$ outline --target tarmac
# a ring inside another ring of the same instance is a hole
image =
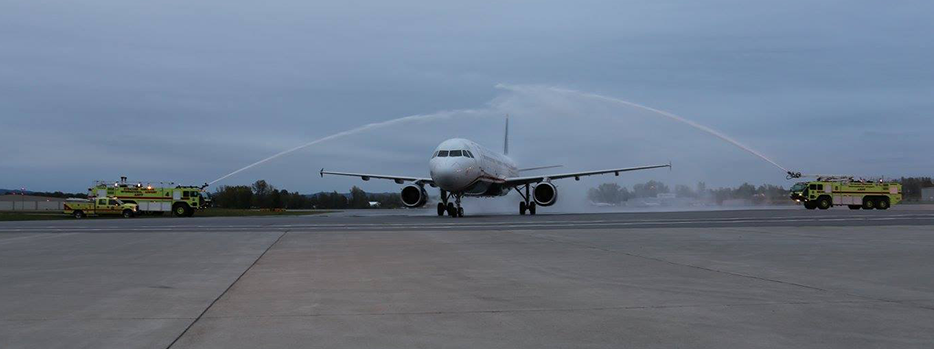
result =
[[[675,348],[934,348],[934,211],[903,206],[886,211],[807,211],[802,209],[469,216],[461,219],[431,216],[430,210],[365,210],[310,216],[212,218],[167,218],[0,222],[0,348],[502,348]]]

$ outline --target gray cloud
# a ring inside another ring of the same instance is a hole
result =
[[[25,187],[40,190],[81,190],[92,180],[123,176],[199,184],[281,150],[357,126],[404,116],[462,109],[482,110],[486,116],[402,126],[363,134],[299,152],[230,178],[230,183],[245,183],[262,177],[293,190],[342,189],[358,182],[314,177],[320,166],[414,174],[425,172],[425,155],[447,136],[468,137],[497,149],[501,140],[500,115],[508,111],[515,119],[514,156],[529,165],[554,163],[590,168],[607,164],[675,161],[677,170],[665,175],[672,181],[732,184],[739,181],[786,183],[768,165],[690,129],[637,111],[544,91],[540,86],[557,86],[622,98],[677,113],[718,129],[792,167],[815,172],[899,175],[931,175],[934,72],[929,66],[934,54],[931,2],[788,1],[752,4],[746,1],[563,2],[547,3],[518,1],[452,4],[441,2],[324,2],[282,1],[260,4],[248,1],[117,1],[53,2],[13,0],[0,15],[0,131],[0,187]],[[492,88],[499,82],[538,87],[523,95]],[[367,189],[391,190],[394,184],[367,182]],[[638,174],[636,180],[662,174]]]

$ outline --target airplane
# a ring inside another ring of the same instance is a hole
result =
[[[671,167],[671,164],[655,165],[544,175],[521,176],[523,172],[559,167],[561,165],[526,168],[518,168],[515,161],[508,157],[509,121],[507,115],[506,122],[503,153],[496,153],[470,140],[459,138],[447,139],[438,145],[429,161],[429,178],[329,171],[321,169],[320,176],[329,175],[358,177],[365,181],[372,179],[383,179],[394,180],[397,184],[412,183],[402,188],[400,196],[403,204],[410,208],[422,207],[428,202],[428,195],[424,185],[439,188],[441,200],[437,206],[437,216],[464,217],[464,211],[460,204],[463,196],[484,197],[504,196],[514,189],[524,199],[519,204],[519,215],[536,215],[536,206],[546,207],[555,204],[557,197],[557,188],[551,181],[566,178],[573,178],[579,181],[580,177],[614,173],[617,177],[622,172]]]

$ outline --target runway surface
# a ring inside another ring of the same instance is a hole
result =
[[[385,348],[440,347],[567,348],[669,347],[818,348],[931,348],[934,340],[934,211],[905,208],[886,211],[809,211],[792,209],[772,210],[472,216],[461,219],[431,216],[429,211],[351,211],[320,216],[0,222],[0,348],[214,348],[372,347]]]

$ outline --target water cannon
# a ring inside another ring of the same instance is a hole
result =
[[[200,189],[201,189],[203,192],[205,188],[209,187],[210,184],[208,183],[204,183],[206,184],[202,185]]]

